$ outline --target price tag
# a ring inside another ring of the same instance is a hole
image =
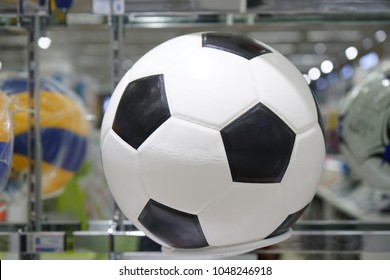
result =
[[[62,234],[42,233],[38,233],[33,235],[33,252],[63,252],[65,248],[64,247],[64,235]]]
[[[125,10],[125,0],[93,0],[92,3],[92,10],[93,14],[104,15],[108,15],[112,13],[112,14],[117,15],[124,14]],[[112,7],[110,7],[110,4],[112,4]]]

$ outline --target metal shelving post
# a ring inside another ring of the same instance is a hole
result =
[[[110,33],[111,59],[112,63],[111,68],[111,77],[112,93],[119,82],[122,76],[121,58],[121,54],[123,38],[123,16],[117,13],[114,9],[114,1],[110,0],[110,4],[108,20],[108,24],[110,27]],[[116,202],[114,202],[114,207],[112,219],[112,223],[108,229],[109,237],[109,259],[118,259],[119,255],[115,251],[115,238],[113,234],[116,230],[123,231],[124,227],[123,221],[124,219],[124,215],[120,209]]]
[[[40,259],[40,253],[34,252],[30,237],[33,232],[42,232],[42,220],[41,175],[42,150],[41,147],[40,122],[40,96],[39,92],[40,88],[40,63],[38,41],[41,35],[41,18],[44,14],[39,11],[32,15],[25,15],[23,8],[23,1],[19,1],[19,20],[20,24],[25,25],[28,32],[27,57],[27,71],[28,93],[28,136],[27,140],[28,150],[28,166],[27,183],[28,189],[27,224],[25,230],[20,232],[20,259]]]
[[[41,170],[42,154],[40,128],[40,96],[39,91],[40,87],[39,50],[37,42],[40,37],[41,29],[39,15],[31,16],[31,20],[29,34],[28,59],[28,63],[29,107],[29,118],[28,145],[29,163],[28,182],[29,188],[28,229],[34,231],[41,231],[42,227],[41,223],[42,217],[41,182]]]
[[[38,42],[42,35],[42,31],[49,23],[49,17],[51,9],[50,2],[47,2],[36,10],[27,12],[24,8],[24,0],[18,1],[18,25],[27,30],[27,66],[28,106],[27,110],[28,120],[27,143],[28,161],[27,184],[28,190],[27,220],[25,225],[19,229],[19,259],[40,259],[42,251],[50,250],[57,251],[61,251],[65,249],[64,232],[44,232],[42,223],[43,219],[42,184],[42,147],[40,123],[40,50]]]

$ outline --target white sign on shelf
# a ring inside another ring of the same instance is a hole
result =
[[[125,10],[125,0],[93,0],[92,3],[92,12],[93,14],[104,15],[111,15],[109,14],[119,15],[124,14]],[[113,5],[110,7],[111,3]]]
[[[64,247],[64,234],[57,234],[53,232],[45,233],[40,232],[42,233],[39,233],[33,234],[33,241],[32,246],[33,252],[63,252],[65,248]]]

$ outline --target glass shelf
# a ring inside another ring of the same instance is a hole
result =
[[[350,258],[381,258],[385,256],[390,257],[390,224],[353,221],[304,221],[296,224],[293,228],[292,237],[283,242],[266,248],[262,248],[248,253],[246,257],[250,257],[254,254],[265,255],[277,255],[281,257],[296,256],[293,258],[300,258],[319,259],[344,256]],[[62,259],[58,253],[72,252],[76,253],[89,252],[93,255],[104,254],[99,258],[109,258],[109,254],[115,254],[115,258],[122,258],[141,259],[153,256],[162,259],[174,258],[175,257],[162,254],[159,250],[151,251],[139,251],[139,245],[144,235],[128,223],[125,231],[95,230],[81,231],[73,231],[76,225],[64,224],[54,224],[48,227],[53,229],[66,228],[71,234],[59,231],[26,233],[14,232],[0,232],[0,253],[16,257],[22,247],[29,247],[28,253],[46,253],[47,258],[49,253],[56,253],[52,257]],[[110,225],[112,221],[90,221],[98,229]],[[40,244],[46,244],[47,248],[40,247],[35,249],[33,241],[38,238],[47,241]],[[246,256],[236,256],[237,260]],[[28,238],[20,238],[24,236]]]

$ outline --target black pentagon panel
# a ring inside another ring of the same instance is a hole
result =
[[[278,228],[273,231],[267,238],[269,238],[277,236],[286,232],[292,227],[301,216],[307,208],[309,205],[309,204],[305,206],[305,207],[298,211],[289,215],[281,224]]]
[[[197,216],[195,215],[176,210],[160,203],[154,200],[150,199],[140,214],[138,219],[141,224],[152,233],[167,244],[175,248],[191,249],[200,248],[208,246],[208,243],[204,235]]]
[[[203,33],[202,36],[202,47],[214,48],[217,49],[235,54],[249,60],[253,58],[267,53],[272,53],[269,49],[255,41],[250,38],[241,35],[225,33]]]
[[[261,183],[276,183],[281,181],[289,163],[295,140],[295,133],[274,113],[262,103],[258,103],[238,118],[229,124],[221,130],[221,134],[228,160],[233,182]]]
[[[114,119],[112,128],[116,133],[120,137],[135,149],[136,149],[163,123],[171,116],[166,96],[163,75],[153,75],[132,81],[126,88],[119,103],[116,114]]]

